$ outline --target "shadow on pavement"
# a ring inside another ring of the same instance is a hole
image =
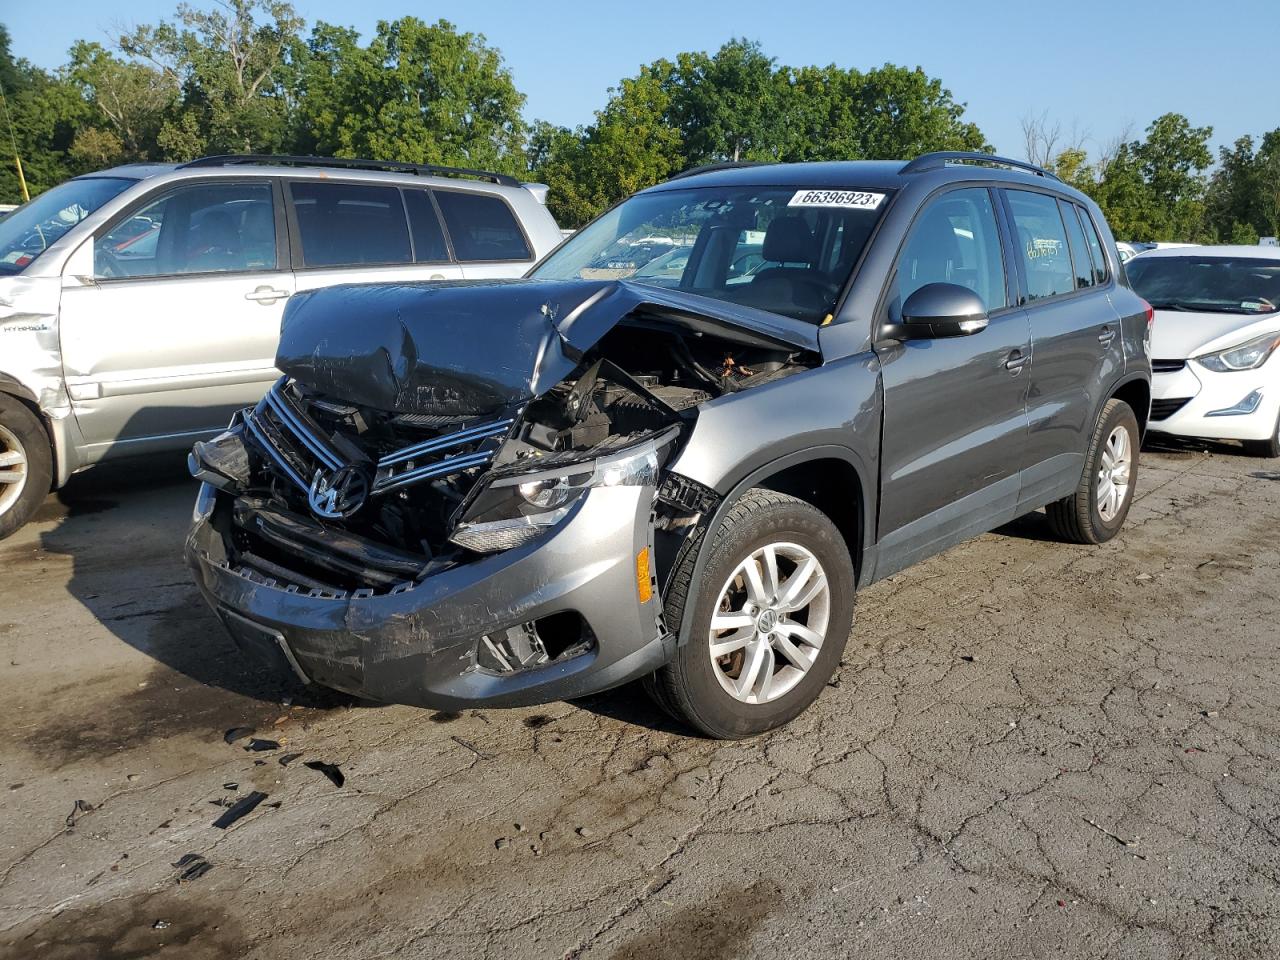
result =
[[[117,638],[154,659],[162,668],[139,692],[160,715],[168,705],[178,714],[192,714],[190,699],[197,701],[217,690],[276,705],[283,702],[322,709],[361,703],[344,695],[302,686],[292,675],[277,675],[246,659],[235,647],[194,586],[181,553],[195,491],[181,454],[164,454],[102,464],[72,478],[65,487],[46,501],[37,520],[56,521],[57,526],[39,536],[44,551],[72,557],[73,569],[66,589]],[[197,683],[204,691],[174,680],[171,671]]]

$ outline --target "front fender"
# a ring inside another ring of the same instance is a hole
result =
[[[806,462],[836,459],[851,465],[858,477],[862,501],[862,580],[874,571],[874,537],[878,489],[880,437],[882,418],[879,362],[874,354],[867,353],[833,362],[741,393],[726,395],[701,407],[690,437],[670,469],[715,491],[723,496],[706,529],[712,534],[728,510],[745,491],[778,473]],[[708,535],[699,549],[678,632],[682,644],[690,634],[712,536]]]

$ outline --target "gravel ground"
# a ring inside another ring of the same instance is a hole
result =
[[[685,736],[633,690],[532,709],[446,714],[315,697],[246,671],[191,585],[179,552],[193,491],[174,462],[95,470],[47,502],[38,521],[0,546],[0,671],[7,721],[0,741],[0,955],[27,958],[701,957],[1275,957],[1280,951],[1280,670],[1277,653],[1280,463],[1249,459],[1226,445],[1148,450],[1130,523],[1118,541],[1096,549],[1055,544],[1038,515],[961,546],[864,592],[843,668],[817,704],[789,728],[754,741],[726,744]],[[228,804],[256,789],[269,797],[228,830],[211,826]],[[224,742],[224,731],[245,725],[281,747],[258,753]],[[340,788],[305,762],[338,763],[346,779]],[[212,865],[204,874],[179,881],[187,853]]]

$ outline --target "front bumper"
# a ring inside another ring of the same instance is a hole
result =
[[[1181,436],[1212,439],[1265,440],[1274,434],[1280,413],[1280,370],[1274,358],[1258,370],[1218,373],[1210,370],[1189,359],[1181,370],[1155,373],[1152,380],[1153,410],[1149,430]],[[1250,412],[1229,412],[1244,405]],[[1159,419],[1160,412],[1171,409],[1172,413]],[[1260,395],[1255,402],[1248,402],[1255,392]]]
[[[369,699],[448,710],[485,705],[516,706],[572,698],[604,690],[651,672],[668,660],[676,643],[664,628],[659,594],[653,581],[643,603],[637,588],[637,556],[651,547],[653,487],[610,487],[591,490],[560,525],[538,540],[517,549],[486,556],[435,573],[410,586],[375,595],[320,596],[275,582],[238,565],[233,549],[208,519],[197,519],[186,541],[186,555],[201,591],[241,646],[272,651],[306,680]],[[477,663],[477,646],[485,636],[501,635],[509,628],[565,612],[577,613],[593,640],[586,652],[513,673],[495,673]]]

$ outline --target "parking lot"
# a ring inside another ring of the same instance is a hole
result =
[[[45,505],[36,521],[0,547],[0,638],[7,721],[0,739],[0,954],[16,957],[628,957],[851,956],[1274,957],[1280,949],[1280,680],[1275,616],[1280,606],[1280,467],[1224,445],[1147,451],[1134,507],[1123,535],[1099,549],[1058,545],[1036,515],[924,563],[863,593],[844,667],[817,704],[786,729],[750,742],[720,743],[684,736],[634,690],[539,708],[445,714],[317,697],[246,670],[190,582],[179,552],[194,493],[176,458],[83,474]],[[252,790],[269,796],[225,831],[211,824]],[[337,764],[346,781],[340,788],[307,761]],[[240,726],[255,729],[228,744],[224,733]]]

